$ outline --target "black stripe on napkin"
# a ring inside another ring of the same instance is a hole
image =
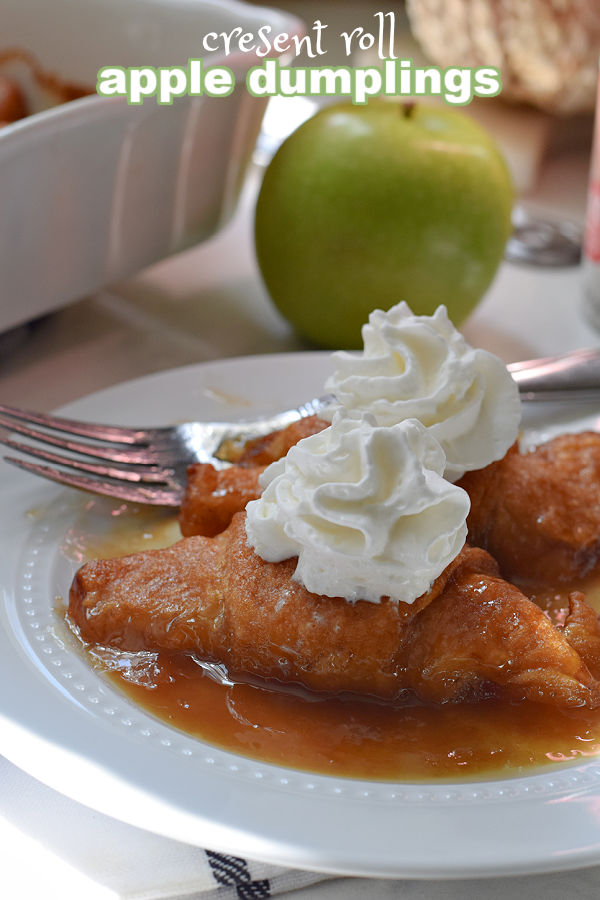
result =
[[[269,879],[264,879],[253,881],[250,874],[247,863],[244,859],[205,850],[215,880],[222,885],[235,887],[240,900],[264,900],[271,897]]]

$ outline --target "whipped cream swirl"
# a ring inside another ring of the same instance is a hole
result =
[[[502,457],[516,439],[521,415],[518,389],[502,361],[487,351],[470,347],[448,318],[446,307],[440,306],[432,316],[415,316],[406,303],[399,303],[387,312],[375,310],[362,330],[364,349],[361,353],[339,352],[332,354],[337,368],[326,384],[326,389],[335,395],[337,402],[326,416],[330,419],[340,406],[352,412],[369,411],[380,425],[391,426],[405,419],[416,418],[426,426],[441,445],[446,455],[445,477],[455,482],[466,471],[481,468]]]
[[[246,530],[249,542],[263,559],[274,563],[295,556],[299,557],[294,578],[315,594],[376,602],[385,597],[410,603],[423,594],[460,551],[465,542],[469,497],[463,490],[444,479],[445,455],[438,442],[420,422],[410,418],[387,427],[378,425],[370,415],[353,416],[338,411],[330,427],[299,442],[285,457],[269,466],[261,477],[262,497],[247,504]]]

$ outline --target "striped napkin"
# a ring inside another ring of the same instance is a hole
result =
[[[50,900],[201,900],[260,900],[313,884],[328,877],[316,873],[277,867],[199,848],[155,835],[91,810],[45,786],[0,756],[0,863],[2,895],[13,900],[28,900],[35,896]]]
[[[538,875],[514,875],[503,878],[426,881],[403,879],[394,881],[342,878],[334,880],[320,874],[272,866],[162,838],[93,811],[44,786],[0,757],[0,896],[9,900],[218,900],[263,900],[314,885],[316,895],[321,893],[317,883],[329,880],[322,890],[330,900],[480,900],[566,900],[597,900],[600,896],[600,866]]]

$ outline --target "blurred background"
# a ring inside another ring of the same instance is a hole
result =
[[[50,407],[93,389],[139,374],[218,357],[309,348],[273,306],[257,269],[252,228],[255,200],[265,167],[282,140],[319,107],[316,100],[306,98],[272,99],[263,121],[240,102],[225,145],[200,147],[195,155],[215,171],[234,145],[237,149],[233,169],[222,172],[228,199],[204,230],[185,232],[181,202],[178,208],[180,243],[170,234],[162,244],[153,237],[149,258],[167,257],[149,267],[139,247],[134,248],[140,272],[101,285],[98,272],[93,290],[48,299],[48,290],[37,289],[30,309],[5,279],[0,301],[0,383],[15,403],[24,403],[34,374],[47,385],[38,405]],[[560,341],[549,334],[548,353],[596,340],[582,311],[583,278],[572,251],[582,240],[586,209],[600,40],[600,12],[592,0],[410,0],[389,5],[396,18],[395,47],[398,56],[420,64],[499,65],[503,74],[503,92],[497,99],[475,101],[465,110],[489,130],[506,156],[517,190],[515,219],[528,228],[529,217],[563,228],[567,245],[566,264],[517,266],[505,262],[492,287],[464,328],[471,338],[510,360],[539,353],[536,341],[523,336],[540,330],[554,304],[568,304],[568,324],[562,327]],[[303,0],[282,0],[277,8],[309,24],[318,18],[327,25],[325,65],[348,64],[339,32],[361,26],[371,31],[382,3]],[[12,265],[22,271],[35,271],[35,256],[19,237],[23,210],[41,208],[25,174],[12,196],[19,215],[5,205],[0,227],[4,245],[10,237]],[[40,240],[53,245],[60,225],[70,230],[70,250],[61,249],[61,268],[83,267],[82,286],[93,262],[88,251],[63,190],[59,218],[43,224]],[[166,188],[150,202],[130,145],[128,169],[120,153],[120,190],[132,200],[134,221],[161,222]],[[145,50],[158,48],[163,24],[174,20],[168,4],[148,1],[136,26]],[[13,41],[3,29],[3,44],[34,50],[43,70],[58,74],[49,50],[54,44],[52,25],[42,28],[52,39],[43,41],[32,26]],[[0,9],[14,7],[26,23],[35,21],[36,0],[0,0]],[[125,217],[118,235],[112,234],[111,262],[124,256],[123,239],[133,231]],[[9,128],[0,133],[0,154],[24,155]],[[132,32],[130,24],[122,23],[102,38],[123,52],[123,34]],[[102,203],[102,191],[87,192],[81,178],[75,192],[89,208]],[[538,230],[525,238],[534,249],[556,240],[556,231],[547,237]],[[66,58],[59,75],[80,89],[83,80],[74,78]],[[351,65],[376,63],[372,50],[352,56]],[[168,132],[176,131],[176,111],[163,109]],[[201,167],[194,178],[204,185],[218,182]],[[239,154],[240,122],[245,121],[246,150]],[[84,143],[75,149],[80,159],[93,151]],[[46,121],[44,139],[53,139],[53,123]],[[148,145],[148,119],[138,135]],[[72,8],[69,41],[78,23]],[[95,142],[104,124],[98,120],[94,133]],[[213,110],[225,108],[225,100],[213,102]],[[157,154],[154,163],[165,169],[164,158]],[[233,216],[234,202],[241,188],[241,199]],[[75,384],[71,376],[74,366],[80,374]],[[84,91],[94,86],[83,78]],[[87,4],[77,5],[79,17]],[[31,32],[34,47],[26,45]]]

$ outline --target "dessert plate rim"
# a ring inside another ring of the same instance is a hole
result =
[[[75,800],[118,819],[176,840],[271,863],[344,875],[423,878],[461,877],[539,872],[593,865],[600,857],[597,820],[600,785],[600,757],[507,779],[424,783],[371,782],[315,775],[259,762],[222,751],[168,727],[136,707],[92,668],[57,626],[57,597],[64,597],[77,561],[65,550],[84,505],[96,502],[87,496],[37,480],[0,462],[0,488],[4,500],[0,513],[0,675],[0,752],[29,774]],[[162,372],[110,387],[61,408],[63,414],[118,424],[156,425],[188,419],[250,417],[300,403],[323,392],[323,383],[331,368],[330,353],[309,352],[226,359]],[[549,436],[555,430],[578,430],[591,425],[581,409],[558,408],[534,415],[527,429],[530,439]],[[106,516],[105,500],[87,515]]]

